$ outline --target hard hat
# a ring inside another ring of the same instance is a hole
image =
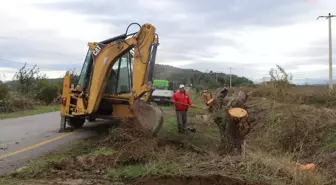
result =
[[[181,85],[180,83],[179,88],[185,88],[185,87],[182,83]]]

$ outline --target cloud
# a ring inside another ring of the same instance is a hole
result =
[[[326,15],[329,7],[336,7],[336,1],[330,0],[321,1],[301,0],[284,0],[280,1],[258,0],[252,0],[218,1],[214,0],[203,1],[199,0],[163,0],[159,1],[151,0],[97,0],[93,2],[85,0],[54,0],[50,1],[36,0],[17,0],[15,1],[6,1],[0,8],[0,25],[7,25],[0,32],[0,59],[4,59],[8,62],[0,61],[0,67],[11,68],[16,68],[20,65],[8,61],[16,61],[39,65],[41,69],[58,71],[76,67],[79,70],[84,59],[89,41],[99,41],[123,33],[130,22],[150,23],[155,26],[160,37],[160,44],[157,59],[158,63],[171,65],[184,68],[192,68],[203,71],[210,70],[228,73],[228,68],[232,66],[234,74],[257,80],[268,74],[269,69],[278,64],[284,67],[287,71],[292,72],[295,78],[320,77],[327,78],[328,43],[327,20],[315,20],[318,15]],[[137,27],[131,27],[132,31],[136,31]]]

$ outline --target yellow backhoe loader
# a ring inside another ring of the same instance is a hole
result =
[[[134,119],[147,131],[154,135],[158,133],[163,123],[163,113],[161,109],[149,104],[149,100],[153,90],[152,86],[155,63],[156,52],[159,44],[156,29],[153,25],[149,24],[140,25],[136,23],[132,23],[127,28],[124,34],[99,42],[88,42],[89,47],[80,75],[78,84],[70,84],[70,76],[64,76],[62,97],[60,131],[64,131],[67,124],[75,129],[82,127],[86,120],[92,120],[96,118],[111,119],[118,119],[129,118]],[[127,33],[130,26],[135,24],[140,27],[140,31],[130,34]]]

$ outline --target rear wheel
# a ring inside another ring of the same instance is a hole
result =
[[[93,122],[97,119],[96,118],[95,116],[90,116],[92,115],[88,116],[88,118],[87,118],[89,122]]]
[[[75,129],[77,129],[82,128],[85,122],[85,119],[79,118],[74,118],[70,117],[72,118],[68,118],[68,120],[67,124],[71,127]]]

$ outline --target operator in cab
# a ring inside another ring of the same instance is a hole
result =
[[[179,133],[183,133],[186,131],[187,117],[187,112],[189,107],[196,107],[195,104],[194,106],[190,100],[190,97],[188,93],[186,92],[185,87],[182,83],[179,87],[179,89],[173,96],[171,100],[171,102],[175,104],[175,108],[177,121],[177,125],[178,131]]]

